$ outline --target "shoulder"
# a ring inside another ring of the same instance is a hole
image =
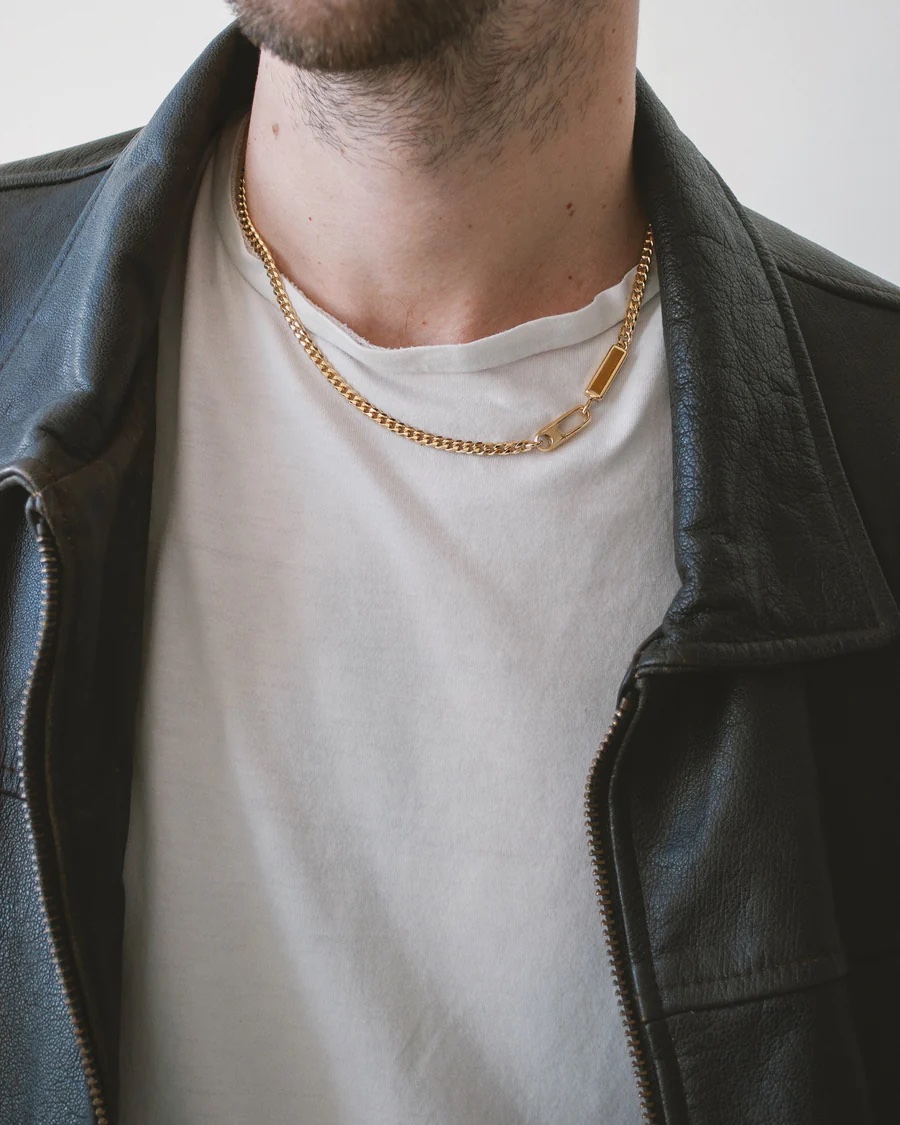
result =
[[[105,171],[138,130],[132,130],[91,141],[81,145],[0,165],[0,192],[32,188],[51,187],[72,182]]]
[[[854,386],[856,394],[877,396],[890,385],[891,396],[900,400],[900,288],[778,224],[753,212],[747,212],[748,220],[781,277],[819,382],[839,379]]]
[[[77,224],[91,196],[108,169],[138,130],[133,130],[67,149],[0,165],[0,355],[4,351],[8,336],[32,306],[59,253]]]
[[[787,280],[863,303],[871,304],[900,313],[900,288],[846,260],[764,216],[748,210],[747,214],[772,255],[779,270]]]
[[[898,432],[900,437],[900,288],[762,216],[747,211],[748,221],[777,271],[784,286],[823,395],[855,396],[862,404],[896,403]]]

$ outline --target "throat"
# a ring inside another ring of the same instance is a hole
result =
[[[525,9],[547,18],[544,0],[532,0],[518,8],[518,24],[481,28],[495,38],[434,60],[429,71],[398,68],[376,73],[333,75],[300,70],[263,50],[246,145],[246,177],[250,212],[282,272],[315,303],[372,344],[392,348],[473,341],[528,321],[580,309],[638,263],[646,224],[631,165],[635,75],[635,21],[612,22],[615,0],[546,25],[543,39],[522,22]]]

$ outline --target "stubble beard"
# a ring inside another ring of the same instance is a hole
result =
[[[534,152],[567,123],[567,114],[583,114],[594,88],[604,46],[602,24],[594,19],[612,0],[229,0],[247,38],[294,69],[284,100],[319,142],[351,162],[363,151],[366,159],[436,172],[451,164],[478,173],[503,158],[507,140],[514,133],[523,134]]]
[[[504,0],[229,0],[243,32],[252,42],[302,71],[332,75],[369,73],[426,64],[452,47],[464,45],[493,11],[503,4]]]

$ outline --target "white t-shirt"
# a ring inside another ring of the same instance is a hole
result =
[[[638,1125],[640,1112],[595,899],[583,811],[584,783],[632,652],[660,620],[679,585],[673,557],[670,414],[655,271],[627,362],[588,427],[556,451],[487,459],[424,448],[380,427],[346,402],[305,357],[278,310],[262,266],[244,245],[230,196],[239,122],[225,130],[204,174],[182,271],[169,284],[160,337],[160,421],[152,516],[146,653],[128,850],[122,1069],[122,1125],[586,1125]],[[379,408],[432,432],[480,440],[523,438],[582,399],[583,385],[617,334],[634,272],[585,307],[465,344],[383,349],[364,341],[290,288],[299,315],[336,369]]]

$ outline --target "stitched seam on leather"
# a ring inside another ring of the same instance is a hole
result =
[[[879,638],[885,647],[900,636],[899,630],[885,636],[883,624],[854,629],[850,628],[838,632],[803,634],[785,638],[741,642],[715,641],[691,642],[692,649],[715,654],[720,652],[725,657],[736,658],[733,667],[739,667],[741,657],[749,659],[756,655],[767,658],[773,653],[784,653],[794,662],[801,662],[813,659],[807,654],[796,655],[792,651],[797,645],[811,641],[836,644],[840,651],[815,659],[832,659],[857,650],[858,644],[870,638]],[[671,643],[664,638],[658,646],[663,654],[662,658],[650,656],[634,674],[639,676],[662,670],[683,671],[709,671],[708,659],[667,659],[667,649],[673,649],[677,654],[683,647],[680,642]]]
[[[5,356],[0,357],[0,374],[17,350],[25,333],[39,310],[47,293],[52,286],[66,261],[78,236],[95,206],[99,192],[95,190],[73,226],[56,260],[44,280],[35,297],[31,310],[23,322],[16,337],[12,340]]]
[[[851,290],[861,295],[886,297],[896,305],[900,303],[900,286],[842,259],[826,248],[817,245],[751,208],[746,208],[751,222],[758,228],[769,251],[782,273],[788,273],[798,280],[809,281],[838,292]],[[807,244],[813,253],[815,265],[793,256],[791,245],[785,235]],[[835,259],[835,267],[849,267],[851,276],[837,269],[832,273],[822,266],[817,250],[828,260]],[[854,274],[864,276],[854,278]]]
[[[669,989],[719,983],[727,981],[763,976],[775,970],[798,967],[835,961],[839,954],[835,952],[823,952],[813,956],[755,967],[751,967],[726,974],[683,980],[674,981],[667,985],[663,985],[663,991]]]
[[[0,181],[0,192],[45,187],[51,187],[77,181],[108,169],[119,155],[117,152],[108,159],[87,168],[72,170],[70,174],[64,174],[57,176],[47,173],[46,178],[23,176],[19,179],[14,177],[9,180]]]
[[[722,1009],[736,1008],[752,1004],[764,1004],[774,1000],[790,997],[798,993],[831,987],[847,979],[847,972],[843,972],[822,980],[806,980],[786,988],[776,988],[751,996],[701,1002],[694,1001],[686,1006],[676,1008],[661,1016],[641,1021],[648,1026],[686,1015],[693,1015],[697,1013]]]
[[[0,167],[0,192],[18,189],[56,185],[75,181],[108,169],[122,153],[140,129],[136,129],[121,135],[126,138],[122,143],[116,142],[118,147],[107,156],[97,159],[93,164],[68,169],[60,167],[53,169],[42,169],[31,172],[18,172],[6,173]]]
[[[25,799],[23,794],[9,789],[4,785],[0,783],[0,795],[22,801]]]
[[[900,312],[900,292],[892,288],[877,288],[873,286],[867,286],[854,282],[841,280],[820,274],[788,259],[782,259],[776,255],[776,263],[779,267],[780,272],[798,281],[807,283],[835,295],[847,297],[856,296],[877,307],[886,307]]]

